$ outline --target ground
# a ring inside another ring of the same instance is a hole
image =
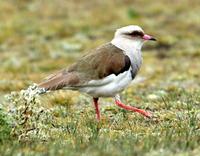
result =
[[[44,1],[24,0],[19,1],[9,0],[0,2],[0,110],[0,155],[103,155],[149,155],[153,156],[162,155],[175,155],[179,156],[186,155],[198,155],[200,151],[200,60],[200,43],[199,39],[200,7],[198,0],[185,0],[179,1],[165,0],[161,1],[131,0],[122,1],[118,0],[96,0],[90,1],[70,0]],[[21,97],[20,90],[25,89],[34,83],[38,83],[50,74],[65,67],[76,60],[88,50],[111,40],[116,29],[131,24],[140,25],[146,33],[153,35],[158,39],[157,43],[146,43],[143,49],[143,65],[134,82],[125,90],[121,94],[124,103],[136,106],[151,111],[155,116],[151,119],[146,119],[138,114],[123,110],[115,106],[112,99],[101,99],[101,112],[102,118],[101,122],[97,123],[91,97],[72,91],[60,91],[42,95],[28,102]],[[25,124],[19,122],[24,119],[23,113],[29,118]],[[36,127],[37,131],[29,132],[31,126]],[[28,105],[28,112],[21,111]],[[44,113],[42,117],[37,117],[38,113]],[[11,110],[12,106],[18,113]],[[12,100],[8,100],[10,95]]]

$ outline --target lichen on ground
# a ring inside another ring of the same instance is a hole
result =
[[[44,90],[40,88],[38,88],[36,84],[33,85],[29,86],[27,90],[22,90],[19,92],[11,92],[13,93],[7,95],[6,97],[10,106],[10,108],[7,115],[9,115],[12,120],[12,128],[11,135],[18,138],[19,141],[22,141],[32,139],[36,139],[45,140],[49,139],[50,135],[50,129],[53,125],[53,118],[52,111],[49,109],[43,107],[41,102],[38,97],[42,92],[43,94]]]

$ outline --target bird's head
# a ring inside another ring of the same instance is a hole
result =
[[[157,40],[153,37],[149,35],[145,34],[142,28],[136,25],[131,25],[127,26],[120,28],[116,30],[115,35],[113,40],[118,43],[115,44],[130,44],[136,47],[142,47],[143,43],[146,41],[155,41]]]

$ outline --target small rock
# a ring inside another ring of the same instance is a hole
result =
[[[152,94],[150,94],[146,97],[150,100],[156,100],[160,98],[158,95]]]

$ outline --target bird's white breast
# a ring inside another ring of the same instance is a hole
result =
[[[100,80],[93,80],[89,81],[87,85],[79,88],[78,90],[82,92],[84,92],[94,97],[112,97],[116,95],[117,93],[121,92],[124,88],[128,86],[128,85],[132,80],[131,71],[131,67],[129,70],[122,73],[118,75],[112,74]]]

